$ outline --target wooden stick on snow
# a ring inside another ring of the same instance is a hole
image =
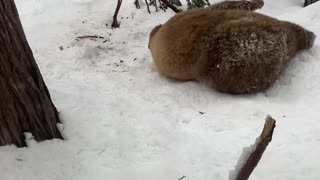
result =
[[[230,173],[229,180],[233,179],[238,180],[247,180],[257,165],[269,143],[271,142],[274,129],[276,125],[275,124],[276,122],[269,114],[266,118],[265,122],[264,127],[261,134],[256,140],[255,144],[251,146],[249,151],[251,151],[252,152],[243,151],[243,152],[236,166],[236,170]],[[237,171],[239,172],[234,172]]]

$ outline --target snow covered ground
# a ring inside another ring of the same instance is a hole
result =
[[[164,22],[174,14],[172,11],[148,14],[145,5],[138,11],[133,4],[133,0],[124,1],[120,11],[121,29],[112,30],[110,26],[117,0],[16,0],[17,5],[26,34],[44,78],[62,118],[65,141],[55,140],[38,143],[30,139],[28,148],[17,149],[13,146],[0,147],[0,180],[177,180],[183,176],[185,180],[224,180],[228,178],[229,171],[235,166],[243,148],[252,144],[260,132],[267,114],[272,115],[277,121],[274,137],[257,168],[251,176],[251,180],[316,180],[320,179],[320,111],[320,40],[316,40],[314,48],[299,55],[294,61],[276,85],[265,93],[246,96],[234,96],[221,94],[195,82],[178,82],[166,79],[156,72],[147,46],[149,31],[156,25]],[[265,0],[265,6],[260,12],[300,24],[320,35],[320,2],[303,9],[301,0]],[[99,35],[107,38],[94,40],[87,39],[75,40],[78,35]]]

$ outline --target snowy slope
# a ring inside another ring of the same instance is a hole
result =
[[[320,96],[320,44],[318,38],[313,49],[302,54],[297,57],[276,85],[265,93],[247,96],[233,96],[221,94],[195,82],[178,82],[166,79],[155,71],[147,45],[149,31],[156,25],[164,22],[174,14],[170,11],[148,14],[144,6],[137,11],[131,1],[124,1],[120,12],[121,28],[113,31],[110,27],[116,0],[16,0],[17,5],[26,34],[42,73],[51,93],[53,99],[61,114],[65,141],[56,140],[37,143],[30,139],[28,148],[18,149],[13,146],[0,147],[0,166],[1,180],[177,180],[183,176],[185,180],[223,180],[228,178],[229,171],[234,167],[243,148],[252,144],[261,131],[266,114],[270,114],[278,121],[273,140],[266,151],[259,165],[252,175],[251,179],[264,180],[278,179],[285,180],[303,179],[308,180],[320,179],[320,138],[319,134],[320,126],[319,118]],[[300,24],[320,35],[320,2],[303,9],[301,0],[265,0],[265,7],[260,12]],[[102,35],[109,41],[84,39],[77,41],[75,37],[84,35]]]

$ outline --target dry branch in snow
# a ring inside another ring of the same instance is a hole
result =
[[[254,144],[247,149],[243,151],[241,156],[238,161],[237,166],[236,164],[235,170],[231,171],[229,176],[229,180],[247,180],[260,160],[266,148],[271,141],[276,122],[272,117],[268,115],[266,118],[263,130],[261,134],[256,140],[255,144]]]
[[[120,27],[120,25],[117,20],[117,17],[121,6],[122,0],[118,0],[115,12],[113,16],[112,28],[116,28]]]
[[[77,36],[76,39],[82,39],[91,38],[95,38],[104,39],[104,37],[103,36],[91,35],[86,35],[82,36]]]
[[[139,1],[140,0],[135,0],[134,5],[135,3],[136,8],[139,9],[141,8]]]
[[[151,14],[151,13],[148,2],[146,1],[148,0],[145,0],[145,2],[147,6],[148,13]]]

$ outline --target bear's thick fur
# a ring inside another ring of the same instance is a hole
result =
[[[149,46],[153,60],[159,72],[168,77],[184,81],[190,80],[205,81],[217,91],[222,92],[236,94],[260,92],[270,87],[280,76],[292,58],[300,51],[312,47],[316,37],[315,34],[296,24],[276,19],[253,11],[263,6],[263,1],[226,1],[204,8],[194,9],[179,13],[167,21],[165,24],[156,26],[150,34],[149,42]]]

